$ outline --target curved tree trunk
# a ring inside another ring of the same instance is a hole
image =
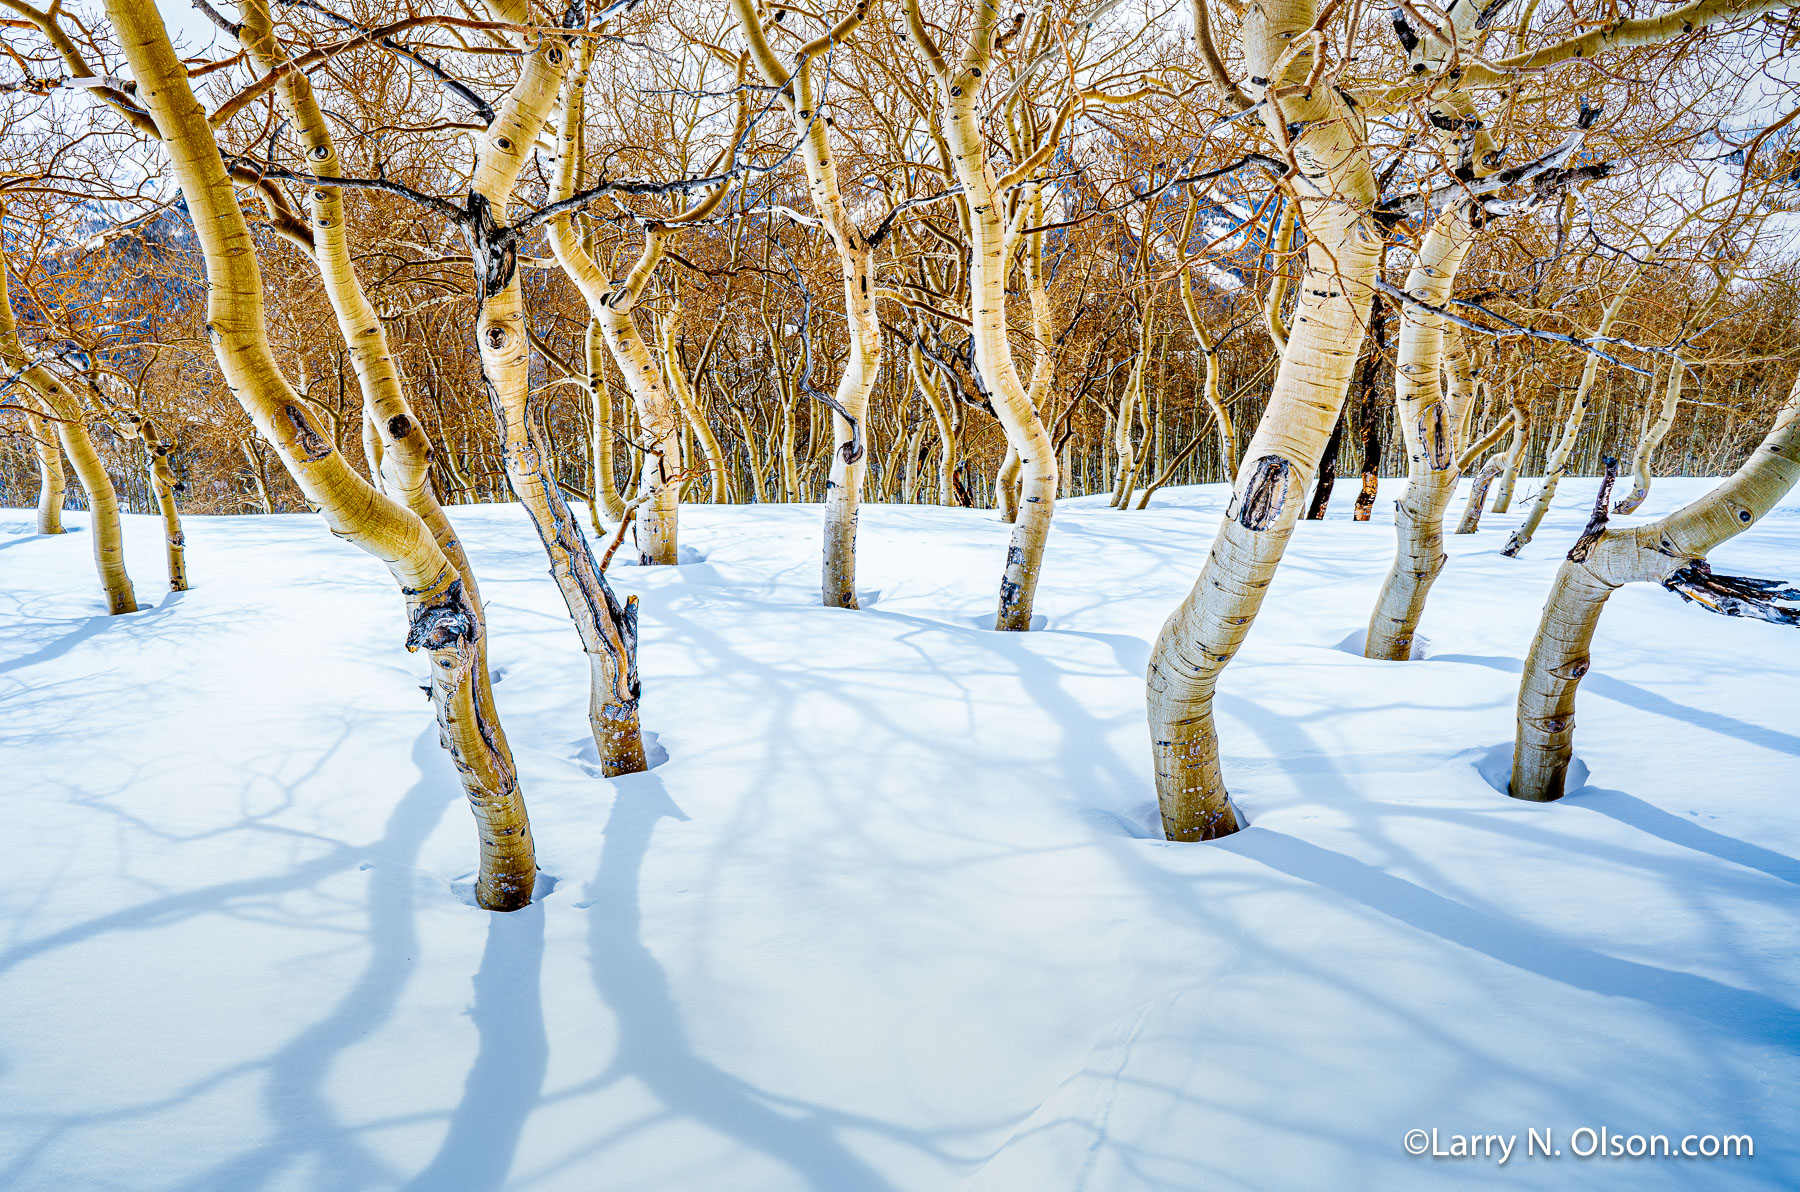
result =
[[[614,436],[612,402],[604,371],[604,333],[597,320],[590,319],[584,339],[585,380],[592,414],[593,477],[591,487],[594,501],[608,520],[617,523],[625,517],[625,502],[618,488],[613,465]]]
[[[689,384],[676,344],[675,331],[681,317],[681,307],[677,301],[660,321],[659,334],[666,384],[695,439],[699,441],[707,475],[709,499],[714,503],[736,503],[720,441],[705,417]]]
[[[1223,522],[1193,590],[1161,629],[1147,674],[1148,716],[1164,830],[1172,840],[1211,839],[1241,827],[1222,775],[1212,703],[1218,677],[1242,645],[1303,507],[1308,483],[1343,404],[1366,328],[1383,237],[1367,213],[1377,194],[1361,114],[1332,89],[1318,87],[1303,95],[1267,99],[1263,111],[1271,137],[1286,144],[1289,129],[1299,129],[1290,151],[1309,168],[1288,181],[1307,242],[1295,316],[1263,419],[1247,448]],[[1247,8],[1243,26],[1247,73],[1274,92],[1304,77],[1313,66],[1312,51],[1287,56],[1290,41],[1309,30],[1317,13],[1312,2]]]
[[[8,273],[4,255],[0,253],[0,362],[25,385],[41,405],[45,420],[53,423],[61,446],[88,498],[95,565],[110,615],[137,612],[134,590],[124,564],[122,535],[116,491],[93,444],[80,400],[65,381],[31,360],[20,339],[8,292]]]
[[[1531,435],[1532,414],[1529,406],[1516,390],[1516,377],[1511,400],[1513,419],[1513,435],[1503,460],[1499,486],[1496,490],[1492,510],[1496,515],[1508,512],[1521,463]]]
[[[32,437],[40,474],[40,488],[37,509],[37,533],[44,535],[62,534],[64,530],[61,519],[66,497],[66,480],[59,441],[49,421],[38,414],[27,414],[27,423]]]
[[[1473,480],[1463,513],[1455,532],[1459,535],[1473,534],[1477,531],[1488,491],[1494,480],[1501,474],[1500,463],[1489,461]]]
[[[1771,430],[1737,472],[1700,499],[1663,518],[1623,531],[1604,528],[1604,504],[1558,571],[1525,665],[1518,696],[1515,744],[1510,792],[1516,798],[1546,802],[1562,796],[1573,744],[1576,693],[1581,679],[1590,670],[1592,637],[1610,593],[1629,582],[1656,582],[1714,611],[1800,625],[1800,611],[1777,607],[1774,599],[1800,600],[1800,589],[1711,574],[1704,555],[1764,516],[1800,479],[1800,382],[1798,378]]]
[[[873,249],[844,207],[836,166],[813,86],[811,59],[828,48],[838,46],[862,23],[868,7],[862,3],[818,40],[800,48],[791,65],[784,63],[771,46],[752,0],[732,0],[732,11],[748,42],[751,59],[767,85],[780,88],[777,94],[795,123],[813,204],[838,255],[850,338],[848,360],[837,385],[832,420],[834,444],[826,487],[821,579],[822,602],[829,607],[856,608],[855,557],[857,520],[869,446],[867,405],[881,366],[881,334],[876,310]]]
[[[1453,382],[1446,394],[1439,371],[1447,362],[1458,375],[1467,371],[1466,354],[1459,350],[1446,351],[1446,323],[1442,316],[1409,302],[1402,307],[1399,358],[1396,370],[1397,414],[1408,453],[1409,481],[1395,508],[1397,551],[1369,619],[1364,657],[1393,661],[1410,659],[1414,637],[1432,583],[1444,565],[1443,520],[1457,483],[1457,431],[1463,421],[1466,386]],[[1434,308],[1447,302],[1459,268],[1474,240],[1467,207],[1459,206],[1441,215],[1424,237],[1406,282],[1407,295]]]
[[[1223,467],[1227,475],[1234,475],[1239,465],[1237,431],[1229,411],[1221,398],[1221,385],[1218,353],[1220,342],[1209,335],[1202,323],[1193,293],[1191,276],[1188,270],[1183,269],[1178,280],[1178,289],[1182,307],[1198,346],[1206,359],[1202,395],[1215,421]],[[1183,221],[1180,242],[1183,252],[1187,251],[1198,206],[1199,191],[1190,188],[1190,195]]]
[[[970,39],[958,67],[952,70],[927,31],[916,0],[907,0],[907,30],[934,74],[939,92],[944,135],[953,160],[946,163],[962,185],[971,241],[969,305],[976,368],[990,392],[994,409],[1022,466],[1021,505],[1008,548],[995,619],[996,631],[1027,631],[1031,626],[1032,608],[1055,506],[1057,471],[1054,445],[1020,376],[1007,337],[1006,282],[1012,248],[1000,207],[1010,186],[1025,179],[1055,150],[1053,139],[998,179],[989,162],[977,104],[992,63],[992,34],[998,11],[991,6],[977,7]]]
[[[1651,464],[1656,450],[1674,422],[1680,403],[1683,384],[1683,365],[1679,360],[1672,363],[1662,402],[1654,421],[1641,437],[1632,461],[1633,484],[1630,492],[1615,505],[1613,513],[1628,514],[1635,512],[1647,497],[1651,486]]]
[[[993,500],[1000,521],[1010,524],[1016,523],[1018,514],[1021,468],[1018,452],[1009,444],[996,472],[993,487]]]
[[[189,586],[185,565],[185,541],[175,494],[183,486],[170,461],[171,445],[162,440],[152,420],[140,415],[133,418],[135,432],[145,448],[148,460],[152,489],[157,501],[164,529],[166,565],[171,591],[187,591]]]
[[[526,510],[539,537],[590,665],[589,720],[603,772],[610,775],[640,771],[647,767],[640,734],[635,602],[620,603],[608,584],[556,480],[554,456],[547,443],[540,409],[530,396],[530,354],[521,283],[513,250],[492,240],[504,222],[515,184],[557,99],[573,51],[560,37],[540,36],[532,43],[518,78],[500,106],[492,124],[480,138],[470,202],[473,221],[467,228],[480,296],[477,339],[490,406],[502,434],[504,468],[513,493]],[[495,19],[525,24],[531,17],[525,0],[487,0]],[[572,220],[558,221],[572,238]],[[585,53],[591,42],[583,39],[577,52]]]
[[[602,296],[594,313],[603,330],[605,340],[632,393],[641,430],[641,474],[635,530],[640,565],[672,565],[678,562],[678,528],[681,461],[680,419],[663,378],[631,315],[662,257],[666,230],[659,225],[646,227],[643,253],[624,284],[610,297]]]
[[[678,521],[681,474],[680,417],[658,367],[631,316],[662,258],[669,225],[708,214],[724,197],[726,186],[719,186],[687,212],[667,220],[645,222],[643,251],[623,284],[614,290],[580,239],[572,216],[564,216],[548,224],[549,241],[559,264],[581,292],[632,395],[640,436],[637,446],[642,455],[633,462],[639,477],[635,531],[640,565],[674,565],[678,560]],[[553,171],[551,198],[558,201],[574,194],[580,172],[586,77],[593,42],[584,39],[575,47],[576,61],[562,96],[557,156]]]
[[[956,505],[955,475],[960,454],[960,418],[953,399],[946,399],[932,366],[926,359],[916,340],[909,349],[909,364],[913,381],[926,401],[937,427],[939,440],[939,455],[937,503],[946,506]]]
[[[156,7],[133,0],[106,0],[106,6],[193,217],[208,279],[207,320],[218,362],[234,394],[281,456],[302,490],[335,533],[380,559],[390,568],[407,599],[410,625],[406,646],[428,651],[441,740],[453,758],[476,817],[481,838],[481,867],[475,895],[484,908],[509,911],[529,902],[536,871],[530,828],[509,748],[478,668],[481,622],[468,601],[460,575],[418,515],[373,490],[312,422],[272,355],[267,338],[261,274],[251,236],[204,111],[194,97],[184,67],[174,54]]]

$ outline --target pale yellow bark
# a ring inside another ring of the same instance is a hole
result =
[[[691,432],[700,445],[700,452],[704,459],[710,500],[714,503],[735,503],[736,498],[727,469],[727,461],[718,438],[706,417],[688,381],[676,344],[675,333],[681,317],[681,305],[676,301],[659,322],[659,336],[667,386],[679,407]]]
[[[170,461],[171,445],[162,439],[152,419],[141,416],[133,416],[133,428],[146,452],[152,486],[158,505],[164,529],[166,567],[171,591],[187,591],[189,586],[185,564],[185,538],[176,501],[176,493],[181,483]]]
[[[1674,422],[1680,404],[1685,369],[1680,361],[1672,362],[1664,389],[1663,397],[1654,420],[1641,436],[1632,461],[1632,487],[1629,493],[1615,505],[1613,512],[1620,514],[1634,513],[1647,497],[1651,486],[1651,462],[1657,448]]]
[[[1517,389],[1518,381],[1516,377],[1512,380],[1510,400],[1513,414],[1513,435],[1502,463],[1502,471],[1491,510],[1498,515],[1508,512],[1521,463],[1530,439],[1532,416],[1529,406]]]
[[[959,413],[952,400],[945,397],[934,367],[925,358],[923,352],[916,342],[909,349],[909,364],[913,381],[926,401],[937,427],[939,440],[938,504],[948,506],[957,504],[955,493],[955,470],[961,453]]]
[[[582,38],[574,49],[565,38],[547,35],[526,40],[523,68],[479,143],[470,198],[480,304],[476,332],[489,403],[503,438],[503,464],[511,488],[533,523],[589,664],[589,723],[604,773],[633,773],[647,768],[640,733],[635,602],[620,603],[606,580],[556,479],[556,466],[530,386],[530,346],[521,283],[512,250],[487,240],[487,230],[504,226],[515,185],[553,109],[573,58],[587,53],[591,41]],[[523,22],[530,8],[520,0],[488,0],[489,11],[499,20]],[[563,218],[561,235],[573,238],[572,218]]]
[[[88,498],[95,565],[110,615],[136,612],[138,607],[124,561],[122,535],[116,491],[88,432],[83,405],[68,383],[31,358],[21,342],[8,291],[8,271],[4,256],[0,253],[0,365],[19,379],[41,405],[44,418],[55,427],[57,438]]]
[[[1185,268],[1180,274],[1178,285],[1182,306],[1198,346],[1206,359],[1202,395],[1213,417],[1219,440],[1222,463],[1228,474],[1235,474],[1239,461],[1236,427],[1228,409],[1221,398],[1220,366],[1217,341],[1208,333],[1201,321],[1193,293],[1191,275]],[[1186,247],[1197,205],[1197,191],[1190,200],[1184,222],[1181,244]]]
[[[608,520],[617,523],[625,516],[625,502],[619,491],[613,467],[614,434],[612,400],[604,371],[605,348],[603,332],[597,320],[590,319],[584,341],[584,362],[592,419],[593,480],[591,488],[593,499]]]
[[[106,10],[138,83],[138,97],[149,107],[193,220],[208,279],[207,328],[227,383],[333,532],[385,562],[407,598],[411,628],[406,644],[429,651],[440,738],[455,762],[476,817],[481,841],[481,867],[475,895],[482,906],[501,911],[528,903],[536,871],[530,829],[509,748],[493,708],[474,672],[482,626],[466,599],[460,576],[420,517],[376,491],[347,462],[309,417],[268,347],[260,270],[253,242],[205,115],[171,46],[156,6],[143,0],[106,0]]]
[[[60,534],[64,532],[61,518],[65,501],[66,481],[58,438],[50,422],[39,414],[27,414],[27,421],[38,462],[40,481],[40,489],[37,507],[37,533],[45,535]]]
[[[678,515],[682,464],[680,442],[681,419],[658,367],[631,316],[663,256],[664,242],[673,225],[705,217],[718,207],[728,188],[728,182],[712,189],[707,196],[679,215],[644,223],[644,246],[639,258],[623,284],[615,290],[578,236],[573,216],[563,216],[548,225],[549,239],[557,261],[582,294],[633,397],[640,433],[639,450],[644,453],[635,529],[640,565],[674,565],[678,560]],[[558,151],[552,172],[552,200],[561,200],[574,194],[578,174],[587,69],[591,50],[585,42],[576,48],[575,66],[563,91],[557,141]],[[747,120],[745,105],[739,104],[737,135]]]
[[[383,448],[374,420],[366,408],[360,422],[361,436],[365,459],[371,481],[378,491],[386,491],[382,475]]]
[[[1558,439],[1547,456],[1542,484],[1522,524],[1513,534],[1502,552],[1513,557],[1530,542],[1551,504],[1568,464],[1591,402],[1594,382],[1601,362],[1598,356],[1588,353],[1578,386]],[[1629,283],[1621,287],[1606,308],[1593,334],[1595,338],[1609,336],[1612,324],[1626,301],[1630,288]]]
[[[482,607],[479,586],[460,539],[442,509],[430,482],[432,445],[408,401],[383,322],[364,291],[354,265],[341,188],[319,184],[307,192],[312,228],[311,253],[350,357],[363,399],[362,430],[364,450],[374,487],[402,503],[424,522],[462,580],[466,599],[479,617]],[[342,169],[328,123],[303,71],[286,69],[276,92],[301,144],[307,168],[320,179],[339,177]],[[242,19],[240,39],[253,62],[266,73],[284,69],[291,60],[274,32],[267,0],[244,0],[239,9]],[[475,646],[481,655],[478,682],[487,684],[484,638]]]
[[[881,337],[876,310],[873,251],[845,207],[824,119],[818,110],[811,69],[812,58],[828,48],[839,47],[863,21],[870,7],[868,0],[857,0],[850,14],[817,40],[800,48],[791,64],[784,62],[771,46],[752,0],[730,0],[733,14],[746,39],[754,66],[767,84],[781,88],[776,94],[790,114],[801,148],[813,205],[839,257],[846,316],[850,332],[850,350],[834,396],[843,413],[832,412],[833,451],[826,489],[821,582],[823,604],[834,607],[856,608],[855,553],[857,517],[870,440],[867,404],[879,373]],[[860,447],[845,414],[862,429]]]

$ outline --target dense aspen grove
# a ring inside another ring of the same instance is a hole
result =
[[[1148,665],[1147,708],[1164,828],[1171,840],[1211,839],[1237,830],[1210,705],[1296,526],[1345,485],[1369,518],[1378,476],[1404,477],[1393,568],[1369,619],[1368,656],[1405,660],[1450,532],[1518,523],[1507,552],[1569,553],[1522,680],[1512,794],[1539,800],[1561,795],[1589,638],[1612,589],[1646,580],[1724,612],[1794,623],[1791,587],[1710,573],[1705,553],[1764,514],[1800,474],[1800,260],[1794,249],[1799,102],[1783,72],[1800,25],[1774,0],[1607,3],[1248,0],[1025,6],[886,0],[820,9],[752,0],[373,4],[363,0],[198,0],[174,41],[149,0],[71,6],[0,0],[0,186],[9,313],[0,329],[0,504],[38,507],[45,534],[68,508],[94,511],[101,580],[121,616],[152,586],[206,583],[182,559],[182,514],[305,514],[388,564],[410,612],[406,646],[433,658],[433,701],[481,829],[483,905],[506,910],[530,898],[534,869],[526,806],[490,690],[479,585],[454,531],[458,506],[519,500],[527,508],[591,666],[590,727],[608,774],[641,770],[637,610],[605,578],[616,552],[674,565],[683,505],[818,502],[824,603],[855,608],[859,502],[966,506],[1014,524],[1006,556],[993,558],[997,630],[1027,630],[1059,499],[1103,493],[1127,520],[1171,485],[1224,482],[1236,493],[1188,600],[1172,613]],[[1731,477],[1704,500],[1658,523],[1607,526],[1665,475]],[[124,576],[115,510],[163,518],[169,574]],[[1551,498],[1596,511],[1582,542],[1531,541]]]

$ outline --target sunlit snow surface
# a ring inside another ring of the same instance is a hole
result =
[[[146,612],[101,616],[82,513],[62,539],[35,538],[29,510],[0,510],[0,1189],[56,1189],[807,1189],[1793,1188],[1800,1175],[1800,632],[1713,616],[1642,584],[1612,598],[1581,695],[1577,746],[1588,784],[1546,807],[1508,800],[1485,780],[1509,739],[1517,675],[1554,566],[1580,529],[1595,484],[1574,480],[1522,561],[1498,555],[1516,515],[1460,539],[1425,617],[1422,661],[1379,664],[1349,653],[1393,550],[1386,492],[1373,524],[1347,520],[1355,484],[1341,484],[1330,522],[1303,525],[1218,703],[1229,779],[1253,827],[1220,845],[1171,845],[1159,840],[1142,703],[1148,644],[1205,559],[1225,494],[1218,487],[1163,492],[1150,512],[1120,514],[1089,498],[1059,508],[1032,635],[986,632],[1008,529],[983,512],[867,507],[861,521],[862,612],[817,608],[817,507],[685,508],[686,566],[614,573],[643,602],[643,719],[667,761],[623,781],[593,777],[582,656],[527,521],[516,507],[456,508],[489,605],[499,705],[523,774],[545,875],[534,907],[501,917],[465,905],[475,833],[406,653],[401,605],[386,572],[307,517],[187,519],[193,592],[163,595],[157,523],[129,518],[130,565]],[[1566,1147],[1581,1126],[1635,1134],[1750,1133],[1754,1160],[1577,1160]],[[1401,1140],[1414,1127],[1456,1135],[1554,1130],[1563,1158],[1411,1159]],[[1719,571],[1800,578],[1800,507],[1789,504],[1713,557]],[[1665,513],[1702,484],[1659,479],[1644,515]]]

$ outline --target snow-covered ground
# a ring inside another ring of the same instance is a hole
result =
[[[35,538],[29,510],[0,514],[0,1189],[168,1189],[977,1190],[1795,1187],[1800,1184],[1800,632],[1712,616],[1641,584],[1613,597],[1582,692],[1577,745],[1589,782],[1557,805],[1510,801],[1482,777],[1509,742],[1517,674],[1552,570],[1584,521],[1594,482],[1577,481],[1522,561],[1498,555],[1515,516],[1456,540],[1425,621],[1426,659],[1389,665],[1350,653],[1393,549],[1385,494],[1375,523],[1351,523],[1346,483],[1327,523],[1304,524],[1218,703],[1229,777],[1253,826],[1221,844],[1172,846],[1158,838],[1142,700],[1148,644],[1205,557],[1225,495],[1218,487],[1165,491],[1150,512],[1120,514],[1089,498],[1060,507],[1032,635],[987,632],[1007,529],[982,512],[871,506],[861,520],[862,612],[817,608],[816,507],[686,508],[689,565],[614,573],[643,602],[643,719],[667,760],[623,781],[596,778],[585,723],[584,663],[534,538],[516,507],[457,508],[490,607],[497,699],[521,767],[545,873],[532,908],[496,917],[464,903],[475,833],[402,642],[403,610],[385,571],[306,517],[187,519],[194,591],[164,595],[156,523],[129,518],[130,563],[146,612],[102,616],[82,514],[62,539]],[[1578,1159],[1579,1127],[1628,1135],[1749,1134],[1754,1159]],[[1790,503],[1714,556],[1719,571],[1800,577],[1800,504]],[[1403,1148],[1408,1130],[1517,1137],[1510,1160],[1410,1157]],[[1701,482],[1658,480],[1644,515],[1665,513]],[[1561,1157],[1525,1156],[1528,1129],[1550,1132]]]

